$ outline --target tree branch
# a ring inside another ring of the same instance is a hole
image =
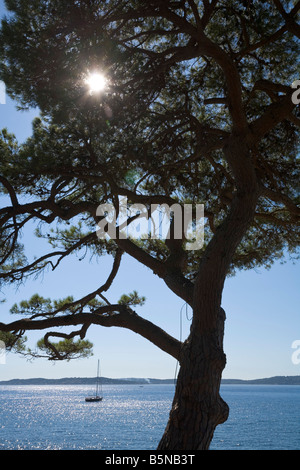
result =
[[[12,332],[42,330],[57,327],[61,327],[83,325],[99,325],[105,327],[110,327],[114,326],[128,329],[142,336],[147,339],[158,347],[172,356],[176,359],[180,359],[181,342],[179,341],[151,322],[139,316],[128,306],[116,304],[98,308],[92,313],[83,313],[72,315],[57,316],[40,320],[35,320],[23,319],[7,324],[0,323],[0,331],[8,332]]]
[[[273,2],[283,18],[284,18],[286,24],[286,28],[292,33],[299,38],[300,38],[300,26],[294,19],[294,17],[298,12],[300,8],[300,1],[298,1],[291,11],[288,14],[285,10],[280,0],[273,0]]]
[[[291,214],[299,218],[300,216],[300,207],[297,206],[293,201],[293,200],[286,195],[279,191],[275,191],[264,187],[262,191],[262,195],[272,200],[272,201],[282,203],[288,210]]]
[[[290,114],[294,109],[296,105],[292,102],[291,96],[292,92],[291,93],[279,98],[277,102],[275,102],[268,106],[264,114],[258,118],[249,125],[252,134],[248,136],[248,142],[252,145],[260,141],[262,137],[284,120],[287,119]]]

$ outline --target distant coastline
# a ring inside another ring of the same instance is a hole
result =
[[[19,379],[15,379],[4,381],[0,381],[0,385],[91,385],[95,383],[95,377],[64,377],[66,378],[52,379],[41,378]],[[232,385],[236,384],[241,385],[300,385],[300,376],[274,376],[274,377],[250,380],[232,379],[222,379],[222,384],[224,385],[228,384]],[[123,378],[117,379],[102,377],[100,380],[103,385],[111,385],[118,384],[122,385],[126,384],[131,385],[145,385],[149,384],[153,385],[158,384],[174,384],[174,379],[135,378]]]

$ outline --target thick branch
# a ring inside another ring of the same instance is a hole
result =
[[[214,317],[221,303],[221,296],[226,276],[229,270],[234,255],[238,246],[254,218],[257,203],[259,195],[259,188],[254,167],[250,158],[249,151],[243,138],[232,137],[224,148],[224,154],[231,168],[237,189],[234,196],[229,213],[223,222],[216,230],[213,237],[207,247],[201,260],[198,273],[195,280],[194,295],[194,314],[193,327],[200,328],[201,332],[206,328],[216,327],[217,317]],[[206,305],[210,306],[209,310]]]
[[[0,323],[0,331],[11,332],[41,330],[56,327],[61,327],[91,324],[107,327],[117,326],[128,329],[144,337],[161,349],[177,359],[179,359],[181,346],[181,342],[171,336],[163,330],[151,322],[137,315],[133,310],[126,306],[117,304],[98,308],[94,313],[82,313],[74,315],[69,315],[53,317],[40,320],[33,320],[23,319],[7,324]]]
[[[13,206],[17,206],[19,204],[18,199],[16,193],[14,189],[10,183],[7,179],[0,175],[0,183],[5,187],[9,194],[12,202]]]
[[[275,202],[283,203],[290,213],[292,215],[298,217],[300,217],[300,207],[297,206],[293,201],[293,200],[286,195],[279,191],[275,191],[267,188],[263,188],[262,193],[265,196]]]
[[[300,8],[300,2],[298,1],[291,11],[288,14],[285,10],[280,0],[273,0],[273,2],[283,18],[285,20],[287,29],[293,34],[299,38],[300,38],[300,26],[294,19],[294,17],[298,12]]]
[[[293,103],[291,98],[291,94],[288,94],[281,98],[277,101],[268,106],[264,114],[250,124],[251,134],[249,138],[249,143],[252,145],[261,140],[261,138],[289,116],[292,112],[295,107]]]

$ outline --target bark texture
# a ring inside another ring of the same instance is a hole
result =
[[[192,331],[189,338],[184,344],[182,349],[181,360],[182,365],[179,374],[173,403],[167,427],[158,447],[159,450],[208,450],[216,427],[227,420],[229,412],[228,406],[221,397],[219,393],[221,375],[226,363],[226,357],[223,351],[223,341],[225,314],[224,310],[220,309],[217,315],[218,319],[216,327],[204,334]]]

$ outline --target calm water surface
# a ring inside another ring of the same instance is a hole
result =
[[[0,450],[14,449],[31,450],[102,450],[155,450],[166,425],[174,392],[174,385],[116,385],[103,387],[104,399],[101,403],[85,403],[84,398],[92,392],[90,386],[47,386],[0,386]],[[230,419],[216,430],[211,449],[300,449],[300,386],[224,385],[222,389],[222,395],[230,407]]]

